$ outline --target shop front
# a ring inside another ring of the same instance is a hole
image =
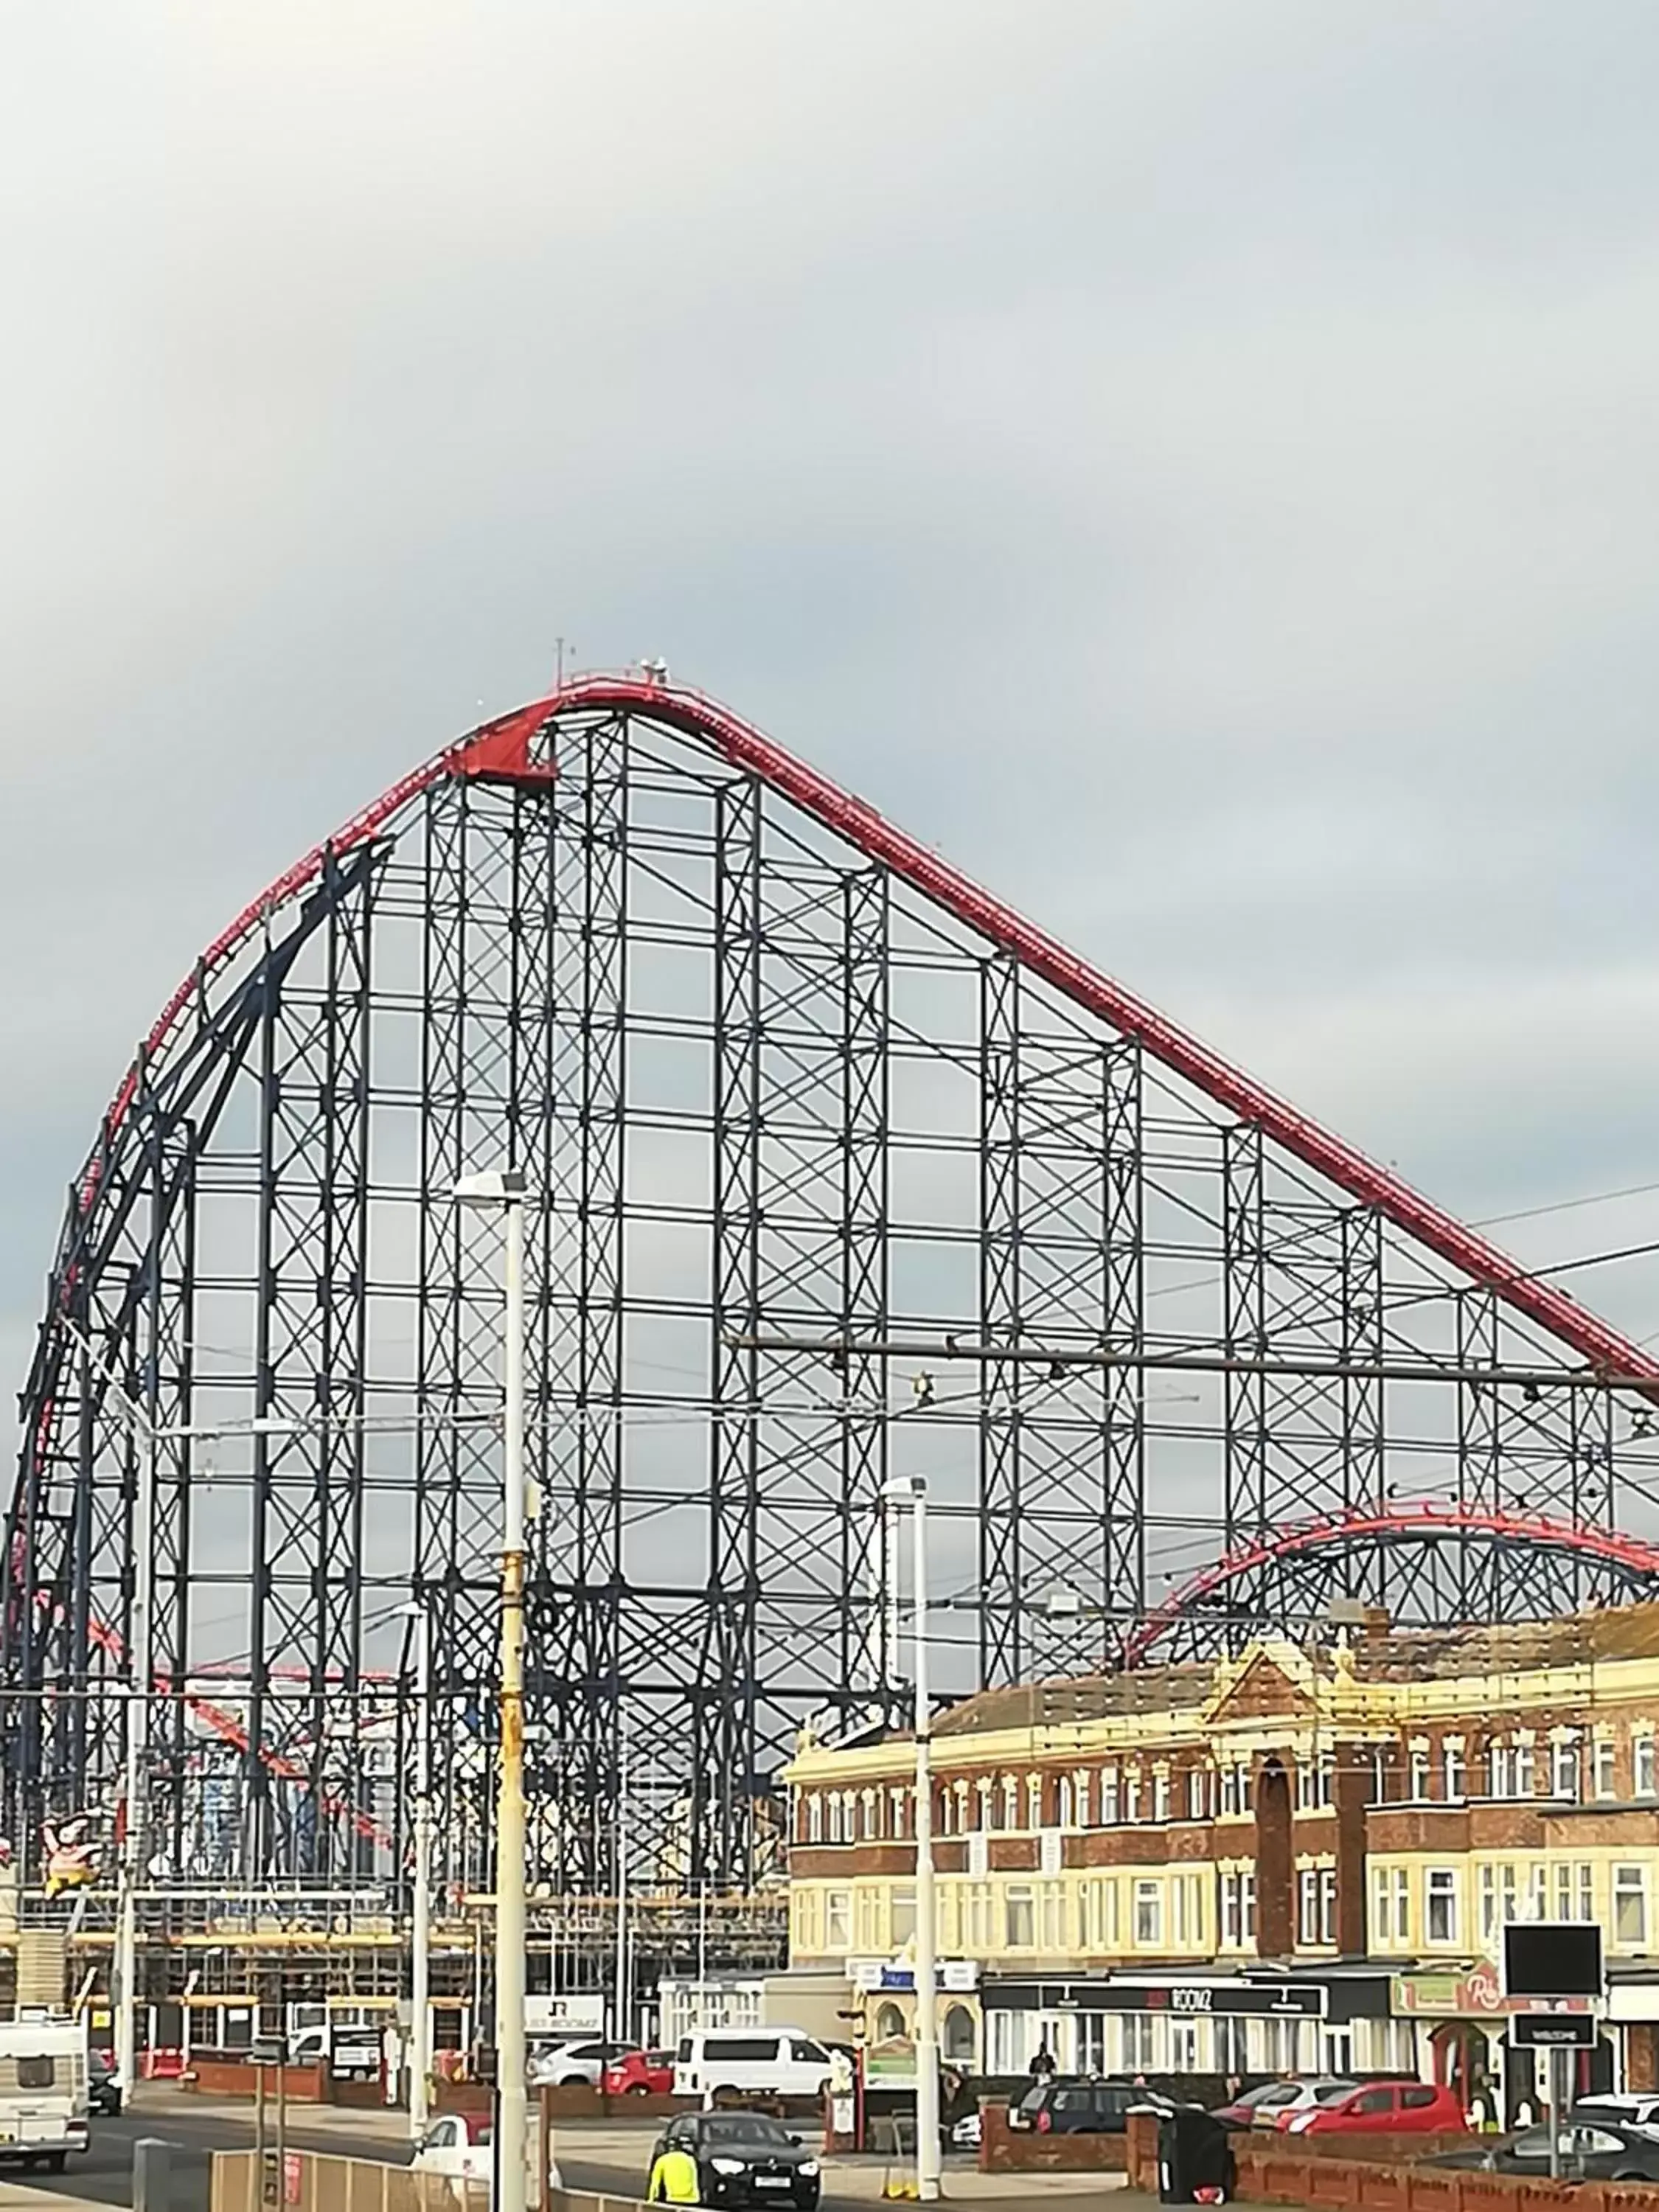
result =
[[[1416,2069],[1425,2078],[1453,2088],[1468,2109],[1481,2108],[1490,2121],[1509,2129],[1538,2117],[1544,2108],[1546,2074],[1537,2051],[1513,2047],[1508,2040],[1509,2020],[1518,2012],[1533,2009],[1525,2001],[1505,1997],[1492,1963],[1483,1961],[1467,1971],[1413,1972],[1393,1977],[1392,2008],[1395,2016],[1414,2025]],[[1619,2070],[1613,2038],[1604,2030],[1593,2047],[1577,2053],[1574,2094],[1582,2096],[1612,2089]],[[1576,2014],[1589,2011],[1589,2000],[1573,1998],[1557,2008]]]
[[[1250,1981],[1240,1977],[1103,1977],[987,1978],[980,1992],[985,2019],[984,2071],[995,2076],[1026,2073],[1045,2055],[1059,2072],[1245,2077],[1322,2067],[1328,1991],[1312,1982]]]

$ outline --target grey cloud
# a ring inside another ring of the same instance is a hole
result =
[[[1653,762],[1659,174],[1651,135],[1659,21],[1632,0],[1578,7],[1154,4],[591,0],[166,9],[110,0],[12,20],[0,118],[11,345],[1,367],[9,524],[0,547],[9,645],[0,817],[0,1340],[25,1341],[62,1194],[132,1040],[204,941],[295,854],[477,714],[544,686],[562,629],[588,663],[660,650],[1360,1141],[1469,1209],[1636,1179],[1650,1160],[1656,914]],[[1653,1310],[1610,1279],[1605,1302],[1633,1327]]]

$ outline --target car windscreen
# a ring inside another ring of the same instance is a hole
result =
[[[701,2131],[703,2142],[714,2143],[759,2143],[773,2148],[789,2145],[789,2136],[777,2123],[761,2114],[734,2113],[705,2118]]]

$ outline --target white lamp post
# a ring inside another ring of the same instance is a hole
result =
[[[888,1485],[887,1495],[897,1503],[910,1502],[913,1523],[913,1627],[915,1766],[915,1955],[916,2177],[919,2200],[936,2202],[940,2195],[936,1911],[932,1826],[931,1710],[927,1680],[927,1596],[925,1478],[915,1476]]]
[[[430,1616],[426,1604],[416,1600],[403,1610],[415,1623],[418,1719],[416,1734],[413,1819],[414,1865],[411,1922],[412,1945],[410,2128],[410,2137],[418,2142],[425,2132],[429,2115],[429,2081],[432,2063],[430,1998],[430,1912],[432,1886],[431,1737],[432,1721]]]
[[[524,1237],[525,1179],[521,1170],[506,1170],[472,1174],[458,1180],[453,1193],[457,1204],[501,1210],[505,1226],[503,1531],[500,1638],[500,1758],[496,1814],[495,1926],[495,2041],[497,2064],[496,2212],[526,2212],[528,2118],[526,2072],[526,1807],[523,1771],[523,1660],[526,1492],[524,1454]]]

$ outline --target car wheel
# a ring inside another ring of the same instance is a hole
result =
[[[648,2083],[635,2082],[629,2085],[625,2093],[629,2095],[647,2095],[651,2094]]]
[[[584,2086],[592,2086],[586,2076],[580,2074],[571,2074],[561,2078],[557,2085],[561,2087]]]
[[[41,2162],[47,2171],[62,2174],[66,2171],[67,2160],[67,2154],[62,2152],[50,2155]]]
[[[713,2103],[716,2108],[729,2106],[735,2103],[739,2093],[733,2085],[724,2084],[714,2087],[712,2092]]]

